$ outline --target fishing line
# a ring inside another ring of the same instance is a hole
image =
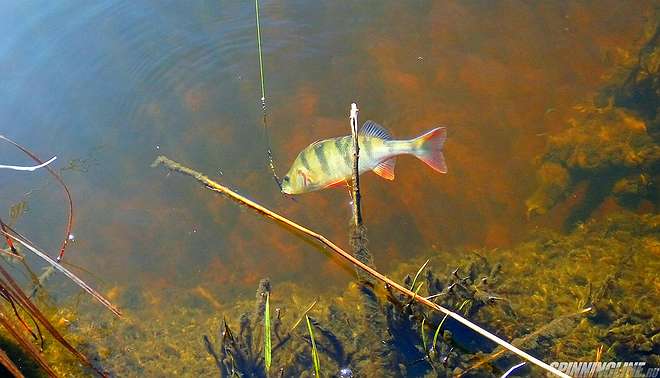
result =
[[[265,140],[266,142],[266,148],[268,163],[274,179],[281,192],[282,190],[281,180],[276,173],[268,130],[267,119],[267,112],[265,90],[265,82],[263,66],[262,48],[259,17],[259,1],[255,0],[256,26],[257,42],[259,58],[260,79],[261,89],[262,119]]]

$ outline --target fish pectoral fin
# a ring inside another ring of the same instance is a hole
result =
[[[382,177],[388,180],[394,180],[395,176],[394,172],[395,164],[395,158],[392,158],[382,162],[374,168],[373,167],[373,172]]]
[[[325,186],[325,188],[335,188],[344,185],[346,182],[346,180],[342,179],[338,180],[340,181],[333,182]]]

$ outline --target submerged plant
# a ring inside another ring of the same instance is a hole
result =
[[[311,343],[312,360],[313,362],[315,372],[317,377],[320,377],[320,362],[315,342],[313,329],[310,320],[309,316],[305,315],[307,327]]]
[[[7,269],[0,266],[0,297],[5,301],[0,307],[0,325],[41,368],[50,376],[56,376],[55,372],[42,354],[44,347],[44,338],[41,331],[42,326],[62,346],[74,356],[85,366],[101,376],[106,374],[70,343],[31,300],[32,296],[48,277],[57,270],[97,300],[119,318],[122,313],[108,300],[85,282],[61,265],[68,242],[73,238],[71,232],[73,221],[73,201],[69,190],[60,176],[48,165],[57,158],[54,157],[45,162],[23,146],[0,134],[0,139],[10,143],[39,164],[33,167],[0,166],[14,170],[33,171],[43,167],[52,175],[62,188],[68,200],[68,214],[63,241],[55,258],[36,247],[33,242],[5,223],[0,218],[0,234],[7,244],[7,249],[1,252],[8,262],[20,261],[35,285],[33,292],[28,296],[14,279]],[[23,248],[49,264],[43,275],[37,276],[22,255]],[[22,376],[6,354],[0,350],[0,363],[15,376]],[[10,209],[10,216],[14,222],[27,209],[27,202],[24,200]],[[24,318],[29,318],[34,327],[29,326]],[[39,349],[31,343],[38,340]]]
[[[264,360],[267,373],[270,369],[271,363],[271,355],[272,351],[271,340],[270,317],[270,294],[266,292],[266,300],[264,318]]]
[[[92,364],[90,360],[69,343],[47,318],[30,300],[10,274],[9,272],[0,266],[0,274],[3,276],[0,279],[0,295],[11,307],[20,327],[17,328],[11,320],[11,317],[4,306],[0,306],[0,324],[12,337],[42,368],[50,376],[57,376],[50,365],[44,358],[39,350],[24,336],[23,331],[31,335],[33,339],[40,342],[43,350],[43,339],[39,325],[45,328],[52,336],[59,343],[75,356],[78,360],[98,374],[102,376],[106,374],[102,370]],[[35,326],[36,331],[38,335],[34,333],[20,315],[18,309],[29,316]],[[12,367],[5,362],[5,366],[11,371]]]
[[[261,279],[256,297],[255,308],[253,314],[243,313],[240,318],[239,334],[235,335],[232,331],[226,318],[223,323],[219,340],[219,347],[216,351],[209,337],[205,335],[203,339],[208,353],[213,357],[222,377],[242,376],[266,377],[272,363],[272,352],[283,345],[288,341],[289,336],[283,336],[279,334],[281,323],[278,310],[271,329],[270,312],[270,295],[271,287],[268,279]],[[273,349],[271,344],[271,330],[273,331],[279,342]]]
[[[574,205],[566,224],[571,226],[584,220],[608,197],[612,197],[622,205],[634,209],[644,202],[657,208],[660,179],[660,119],[657,115],[660,89],[660,27],[656,26],[652,35],[622,79],[616,79],[602,90],[600,97],[592,104],[576,106],[577,116],[568,120],[566,129],[549,137],[545,151],[537,160],[538,168],[537,175],[538,186],[526,202],[528,215],[543,214],[578,190],[579,184],[586,183],[586,192],[583,200]]]

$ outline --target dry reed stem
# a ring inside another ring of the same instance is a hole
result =
[[[163,165],[170,170],[191,176],[211,190],[223,194],[232,199],[255,210],[262,215],[275,220],[315,239],[349,262],[355,265],[373,277],[390,286],[419,303],[431,309],[441,312],[490,340],[514,353],[524,359],[560,377],[571,378],[566,374],[514,346],[459,315],[421,296],[417,296],[414,292],[397,283],[374,269],[363,263],[322,235],[303,226],[265,207],[210,179],[201,173],[180,164],[166,157],[161,155],[152,163],[152,167]]]
[[[20,370],[18,368],[13,362],[7,355],[4,351],[0,349],[0,363],[9,372],[16,378],[22,378],[24,377]]]
[[[54,260],[48,255],[46,253],[39,250],[21,237],[16,236],[1,230],[0,233],[1,233],[17,242],[44,260],[54,268],[62,273],[93,297],[118,317],[122,317],[121,311],[102,295],[74,274],[64,267],[58,262]],[[16,231],[10,228],[12,232],[20,236]]]
[[[73,207],[73,202],[71,194],[68,188],[61,177],[43,161],[38,157],[27,149],[11,139],[0,134],[0,139],[8,142],[20,150],[36,162],[43,166],[58,182],[63,189],[67,197],[68,205],[68,214],[64,237],[57,258],[58,263],[62,259],[69,241],[69,237],[71,234],[73,223],[74,212]]]
[[[48,363],[43,357],[39,350],[28,340],[21,334],[19,330],[15,329],[10,320],[4,312],[0,306],[0,323],[12,336],[31,357],[35,358],[36,361],[47,374],[51,377],[57,377],[57,376]]]
[[[0,284],[6,291],[16,302],[24,310],[46,328],[53,337],[83,363],[93,370],[100,376],[106,377],[105,373],[91,363],[88,358],[81,353],[68,342],[62,335],[50,322],[45,316],[29,299],[7,271],[0,265],[0,274],[5,278],[6,282],[0,279]],[[0,308],[0,315],[6,318],[1,306]]]

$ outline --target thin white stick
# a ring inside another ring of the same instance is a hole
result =
[[[353,134],[357,134],[358,132],[357,127],[358,129],[358,109],[356,103],[352,103],[351,106],[350,115],[349,117],[351,121],[352,132]]]
[[[40,168],[42,168],[46,166],[58,158],[57,157],[56,155],[49,160],[41,164],[34,166],[21,166],[5,165],[1,165],[0,163],[0,169],[9,169],[19,171],[34,171]]]
[[[509,376],[513,371],[522,366],[526,364],[526,362],[522,362],[516,365],[515,365],[505,372],[501,377],[501,378],[505,378]]]

